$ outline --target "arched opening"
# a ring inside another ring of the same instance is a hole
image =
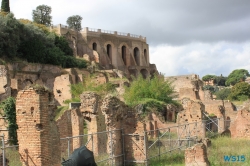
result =
[[[96,51],[97,51],[97,44],[94,42],[92,45],[92,49]]]
[[[135,61],[138,66],[140,65],[140,55],[139,50],[136,46],[134,49],[134,57]]]
[[[168,121],[173,121],[172,116],[172,112],[169,112],[168,117]]]
[[[145,61],[147,64],[147,51],[148,50],[144,49],[144,55]]]
[[[146,69],[142,69],[140,72],[144,79],[146,79],[148,76],[148,71]]]
[[[112,47],[109,43],[107,46],[107,50],[106,48],[108,56],[110,59],[111,61],[112,57]]]
[[[122,58],[125,65],[127,65],[126,60],[126,46],[122,46]]]

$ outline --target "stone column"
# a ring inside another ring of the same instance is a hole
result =
[[[80,96],[81,100],[81,104],[80,111],[85,119],[86,119],[88,126],[88,134],[96,133],[98,132],[102,132],[106,130],[106,127],[104,117],[101,112],[100,107],[100,96],[92,92],[85,92]],[[96,155],[98,155],[102,153],[106,153],[107,138],[106,133],[102,134],[96,134],[90,135],[88,136],[88,140],[90,140],[87,146],[88,149],[92,151]]]
[[[83,118],[80,113],[80,110],[78,109],[73,109],[71,110],[71,114],[72,130],[72,136],[84,135],[83,134]],[[83,137],[75,137],[77,138],[73,138],[72,145],[73,143],[73,150],[82,146],[83,144]]]
[[[60,162],[60,158],[52,158],[51,154],[56,152],[60,153],[60,150],[58,151],[52,148],[52,142],[50,121],[49,110],[49,92],[40,86],[39,88],[31,88],[27,90],[19,91],[16,101],[16,115],[18,128],[17,133],[19,145],[19,151],[22,163],[26,166],[45,166],[43,165],[51,166],[54,162],[53,166],[58,160],[58,166]]]

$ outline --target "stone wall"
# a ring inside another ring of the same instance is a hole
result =
[[[185,152],[185,166],[209,166],[210,164],[208,160],[207,154],[207,150],[206,146],[202,143],[198,143],[191,147],[186,149]]]
[[[51,97],[50,93],[43,88],[39,87],[40,88],[31,88],[27,90],[20,91],[17,96],[16,103],[17,124],[19,128],[18,127],[17,133],[19,145],[19,151],[22,163],[27,166],[35,165],[39,166],[46,165],[59,165],[61,158],[54,154],[52,154],[56,151],[60,151],[60,145],[58,141],[52,141],[53,134],[57,135],[55,123],[51,120],[51,116],[53,120],[53,107],[49,106]]]
[[[231,135],[232,138],[245,138],[250,139],[250,111],[248,110],[239,110],[236,117],[235,121],[232,123],[230,127]]]
[[[88,134],[89,134],[106,131],[106,127],[104,115],[102,113],[100,109],[101,101],[100,96],[92,92],[86,92],[80,95],[81,103],[80,111],[87,124],[88,128]],[[107,146],[107,138],[106,133],[102,134],[95,134],[92,136],[89,135],[88,139],[89,139],[93,140],[87,147],[92,150],[95,155],[101,154],[107,151],[106,144]],[[93,143],[93,148],[91,144],[91,143]]]
[[[177,124],[180,125],[184,125],[188,123],[191,123],[187,129],[194,129],[195,127],[195,135],[196,135],[201,138],[205,138],[205,126],[202,122],[203,119],[204,121],[204,116],[203,112],[205,111],[205,107],[202,102],[198,101],[194,101],[187,98],[182,99],[182,103],[184,110],[180,111],[177,116]],[[189,136],[184,134],[185,135],[179,135],[182,137]],[[182,132],[181,130],[180,132]],[[188,132],[187,134],[189,134]]]
[[[74,50],[74,55],[88,60],[97,62],[105,69],[117,69],[123,71],[128,78],[131,75],[135,75],[142,74],[147,77],[148,76],[155,73],[158,74],[158,72],[155,65],[151,65],[149,61],[149,47],[146,42],[146,38],[141,36],[126,34],[121,33],[109,31],[108,33],[100,29],[96,30],[93,30],[87,27],[85,28],[79,33],[67,27],[68,26],[59,25],[56,27],[50,27],[58,34],[66,37],[70,43],[71,48]]]

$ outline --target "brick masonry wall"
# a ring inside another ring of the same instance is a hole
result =
[[[209,166],[210,164],[207,157],[207,150],[206,146],[202,143],[197,143],[199,144],[196,144],[192,147],[186,149],[185,152],[185,166]]]
[[[49,93],[42,88],[37,89],[31,88],[27,90],[19,91],[16,101],[16,106],[17,122],[18,128],[17,132],[19,144],[19,151],[23,165],[30,166],[36,165],[37,166],[51,165],[55,165],[56,161],[60,161],[60,158],[53,158],[54,161],[52,161],[52,150],[51,145],[52,147],[51,126],[49,112]]]
[[[237,114],[237,116],[235,120],[231,125],[230,127],[231,135],[232,138],[245,138],[250,139],[250,111],[248,110],[239,110]]]

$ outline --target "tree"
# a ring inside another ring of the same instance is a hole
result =
[[[68,17],[67,21],[68,27],[76,30],[79,31],[82,29],[81,25],[82,17],[78,15],[75,15]]]
[[[246,77],[249,76],[249,72],[247,70],[243,69],[237,69],[233,71],[232,71],[229,75],[226,82],[226,86],[234,85],[239,82],[241,81],[245,81]]]
[[[221,89],[220,91],[215,92],[216,98],[222,100],[223,100],[227,99],[231,92],[231,89],[229,88],[223,88],[225,89]]]
[[[20,44],[20,32],[22,31],[23,27],[15,18],[13,14],[14,13],[9,13],[5,16],[0,15],[0,56],[5,56],[11,58],[15,56],[16,56],[17,51]]]
[[[10,11],[9,0],[2,0],[1,8],[1,12],[5,12],[9,13]]]
[[[0,106],[3,110],[4,111],[4,115],[6,118],[8,122],[9,142],[13,145],[17,145],[18,141],[17,138],[17,134],[16,129],[17,131],[18,127],[16,123],[16,112],[15,99],[13,97],[9,97],[0,104]]]
[[[66,38],[62,36],[55,36],[55,45],[61,49],[65,54],[66,55],[73,56],[73,51],[69,46],[69,44]]]
[[[214,79],[215,79],[216,76],[214,75],[206,75],[202,77],[203,82],[204,81],[208,81]]]
[[[46,5],[40,5],[36,7],[36,10],[33,10],[33,15],[32,13],[33,19],[33,21],[39,24],[44,24],[42,25],[50,26],[52,21],[52,16],[50,15],[52,11],[51,7]]]
[[[250,84],[249,84],[245,82],[238,82],[240,83],[236,83],[231,90],[231,92],[229,96],[227,97],[231,100],[235,100],[242,101],[249,99],[247,98],[250,98]]]

